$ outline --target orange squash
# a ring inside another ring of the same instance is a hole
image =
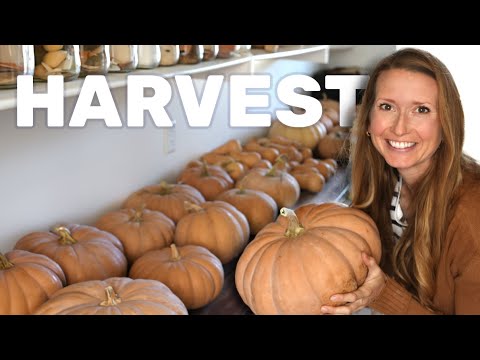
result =
[[[88,280],[102,280],[110,277],[125,276],[127,272],[127,260],[123,251],[123,246],[119,239],[112,234],[92,226],[73,224],[55,227],[51,232],[34,232],[26,235],[16,242],[15,249],[25,250],[45,255],[60,265],[65,274],[67,281],[67,285]]]
[[[323,123],[319,121],[315,124],[311,126],[305,127],[290,127],[285,125],[278,120],[274,120],[268,132],[268,137],[272,137],[279,136],[296,141],[307,147],[311,149],[315,148],[318,143],[327,133],[327,129]]]
[[[237,209],[232,205],[223,201],[208,201],[199,205],[191,204],[187,204],[190,213],[182,218],[177,225],[175,233],[175,239],[174,241],[177,246],[192,245],[197,245],[205,247],[221,260],[222,264],[226,264],[239,255],[245,247],[249,239],[250,230],[247,218]]]
[[[171,244],[169,248],[151,251],[145,254],[136,260],[129,272],[129,276],[134,279],[148,279],[157,280],[163,283],[177,295],[185,305],[187,309],[196,309],[204,306],[210,303],[217,298],[221,291],[224,283],[224,270],[221,262],[214,254],[204,247],[194,245],[178,246]]]
[[[100,217],[96,222],[95,226],[100,229],[111,233],[117,237],[122,243],[124,248],[124,252],[130,265],[137,259],[144,254],[149,251],[166,247],[172,243],[174,239],[175,225],[173,221],[161,212],[144,209],[122,209],[107,213]]]
[[[159,184],[146,186],[132,194],[126,199],[122,207],[125,208],[137,208],[144,206],[148,209],[162,212],[176,223],[183,216],[187,213],[184,206],[184,201],[188,201],[196,204],[200,204],[206,200],[201,193],[195,188],[187,184],[173,184],[163,181]]]
[[[138,279],[134,280],[126,277],[114,277],[102,281],[98,280],[87,281],[70,285],[56,292],[51,299],[38,308],[34,314],[39,315],[188,315],[188,311],[180,299],[164,284],[156,280]]]
[[[250,234],[254,235],[268,224],[274,221],[278,214],[278,207],[274,199],[269,195],[262,191],[242,188],[240,189],[231,189],[224,192],[217,196],[216,200],[224,201],[231,204],[246,216],[250,229]]]
[[[66,282],[65,276],[59,265],[49,258],[43,255],[37,254],[22,250],[13,250],[4,254],[0,253],[0,315],[6,315],[15,314],[17,315],[30,314],[51,297],[55,292],[63,287]]]
[[[330,133],[319,141],[317,148],[318,156],[323,159],[332,158],[342,162],[348,161],[349,155],[350,139],[350,135],[349,128],[344,128],[337,126],[332,129]]]
[[[319,205],[311,204],[301,206],[295,211],[285,208],[281,208],[281,215],[276,222],[268,225],[260,231],[248,245],[240,257],[236,268],[235,279],[236,287],[245,304],[256,314],[321,314],[321,305],[333,305],[329,298],[334,294],[350,292],[362,285],[367,275],[367,268],[361,257],[362,250],[372,256],[378,262],[381,258],[381,245],[378,230],[372,219],[362,211],[335,203],[324,203]]]

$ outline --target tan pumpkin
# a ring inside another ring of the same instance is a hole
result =
[[[222,167],[215,165],[209,165],[203,162],[201,166],[196,166],[185,168],[180,174],[177,179],[177,183],[182,183],[190,185],[200,191],[206,200],[211,201],[220,193],[233,187],[234,183],[233,179],[229,175]]]
[[[297,180],[286,171],[278,170],[276,166],[274,166],[270,169],[260,168],[253,168],[246,173],[245,176],[236,183],[235,187],[238,188],[250,189],[262,191],[271,196],[275,201],[279,208],[286,206],[287,207],[293,206],[298,200],[300,196],[300,188]]]
[[[272,137],[279,136],[296,141],[309,148],[312,149],[316,147],[320,139],[324,137],[327,133],[327,129],[323,123],[319,121],[315,124],[307,127],[290,127],[285,125],[278,120],[274,120],[272,124],[268,131],[268,137]]]
[[[138,208],[144,205],[148,209],[162,212],[176,223],[186,212],[184,205],[184,201],[188,201],[196,204],[200,204],[206,200],[201,193],[195,188],[187,184],[171,184],[163,181],[159,184],[147,186],[130,195],[125,201],[122,207],[125,208]]]
[[[249,239],[250,230],[247,218],[237,209],[232,205],[223,201],[208,201],[199,205],[191,204],[187,204],[190,214],[183,217],[178,223],[176,228],[174,241],[177,246],[192,245],[204,246],[220,259],[222,264],[226,264],[239,255],[245,247]]]
[[[330,133],[319,141],[317,148],[318,156],[323,159],[332,158],[338,160],[339,162],[343,162],[347,161],[349,157],[350,137],[350,133],[349,128],[344,128],[337,126],[332,129]]]
[[[344,293],[353,291],[363,284],[367,274],[367,268],[361,257],[362,251],[374,257],[377,262],[381,259],[381,245],[378,230],[372,219],[362,211],[335,203],[324,203],[319,205],[310,204],[299,207],[296,211],[284,208],[280,210],[281,215],[276,222],[268,225],[258,233],[254,240],[250,242],[240,257],[236,268],[235,279],[236,287],[242,299],[255,314],[321,314],[321,305],[333,305],[329,298],[336,293]]]
[[[120,209],[122,210],[113,211],[105,214],[98,219],[95,226],[100,229],[111,233],[117,237],[122,243],[124,248],[124,252],[130,265],[137,259],[148,251],[163,248],[168,246],[174,241],[175,223],[161,212],[144,209]]]
[[[169,248],[151,251],[145,254],[134,263],[129,273],[129,277],[136,279],[148,279],[157,280],[165,284],[175,294],[180,298],[185,305],[187,309],[197,309],[210,303],[217,298],[221,292],[224,282],[224,271],[221,261],[211,252],[206,247],[194,245],[178,246],[171,244]]]
[[[34,314],[39,315],[188,315],[188,311],[180,299],[164,284],[156,280],[140,279],[135,280],[125,277],[116,277],[107,279],[87,281],[70,285],[56,292],[51,299],[38,308]]]
[[[102,280],[110,277],[125,276],[127,272],[127,260],[123,252],[123,246],[119,239],[112,234],[92,226],[73,224],[55,227],[51,232],[33,232],[22,237],[15,245],[15,249],[25,250],[45,255],[59,264],[65,274],[68,284],[91,280]]]
[[[59,265],[49,258],[43,255],[37,254],[22,250],[14,250],[4,254],[0,253],[0,315],[8,315],[15,314],[17,315],[30,314],[51,297],[55,292],[63,287],[66,283],[65,275]]]
[[[250,234],[254,235],[265,226],[275,220],[278,214],[278,207],[274,199],[269,195],[262,191],[242,188],[240,189],[231,189],[224,192],[217,196],[216,200],[224,201],[231,204],[247,217],[250,229]]]

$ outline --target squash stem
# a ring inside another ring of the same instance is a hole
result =
[[[305,230],[305,229],[301,223],[299,222],[298,218],[293,210],[283,207],[280,211],[280,215],[287,217],[288,221],[287,229],[286,230],[284,234],[287,237],[296,237],[302,234]]]
[[[115,294],[114,288],[113,290],[112,286],[107,286],[105,289],[107,299],[101,302],[100,305],[101,306],[115,306],[121,303],[122,302],[120,298],[116,292]]]
[[[171,250],[171,260],[173,261],[177,261],[181,259],[180,253],[179,253],[178,249],[175,244],[172,243],[170,246]]]
[[[74,239],[71,234],[68,228],[67,228],[63,226],[54,227],[53,232],[56,234],[60,237],[59,241],[61,245],[71,245],[77,243],[77,240]]]
[[[185,210],[189,213],[193,213],[202,211],[203,209],[202,207],[198,205],[188,201],[184,201],[184,206]]]
[[[4,270],[8,269],[15,266],[14,265],[14,264],[9,261],[4,254],[0,253],[0,270]]]
[[[160,189],[158,190],[158,194],[161,195],[167,195],[171,193],[173,193],[172,192],[174,185],[170,184],[165,181],[161,181],[160,184]]]

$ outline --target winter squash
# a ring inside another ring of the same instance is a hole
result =
[[[125,277],[115,277],[102,280],[91,280],[70,285],[56,292],[52,297],[35,311],[35,315],[189,315],[186,307],[176,295],[164,284],[156,280],[140,279],[135,280]]]
[[[183,216],[187,213],[184,206],[184,201],[188,201],[196,204],[200,204],[206,200],[201,193],[195,188],[187,184],[171,184],[163,181],[159,184],[146,186],[132,194],[126,199],[122,207],[125,208],[137,208],[144,205],[148,209],[162,212],[176,223]]]
[[[176,228],[174,241],[177,246],[192,245],[204,246],[220,259],[223,265],[227,263],[240,254],[245,247],[249,239],[249,235],[250,231],[247,218],[237,209],[232,205],[223,201],[208,201],[199,205],[186,203],[190,213],[182,218],[178,223]]]
[[[278,207],[274,199],[269,195],[262,191],[250,189],[238,188],[240,189],[231,189],[224,192],[217,196],[216,200],[224,201],[231,204],[247,217],[250,229],[250,234],[254,235],[268,224],[274,221],[278,214]]]
[[[65,274],[67,281],[67,285],[88,280],[102,280],[110,277],[125,276],[127,272],[127,260],[123,251],[123,246],[119,239],[112,234],[92,226],[73,224],[55,227],[51,232],[33,232],[22,237],[15,245],[15,249],[25,250],[45,255],[59,264]]]
[[[271,169],[259,168],[253,168],[247,172],[243,178],[238,181],[235,185],[236,188],[241,188],[257,190],[265,192],[273,198],[279,208],[293,206],[298,200],[300,196],[300,188],[297,180],[291,175],[288,172],[276,169],[278,165],[274,165]]]
[[[14,250],[4,254],[0,253],[0,315],[4,315],[17,314],[17,315],[30,314],[43,303],[47,301],[55,292],[63,287],[66,282],[65,276],[59,265],[49,258],[43,255],[37,254],[22,250]]]
[[[169,218],[161,212],[144,209],[120,209],[122,210],[113,211],[105,214],[98,219],[95,226],[100,229],[111,233],[117,237],[122,243],[124,248],[124,252],[130,265],[139,257],[148,251],[166,247],[174,241],[175,223]]]
[[[327,129],[323,123],[319,121],[315,124],[311,126],[305,127],[290,127],[285,125],[278,120],[274,120],[268,132],[268,137],[281,136],[298,142],[307,147],[311,149],[315,148],[321,138],[323,138],[327,133]]]
[[[204,247],[195,245],[178,246],[171,244],[169,248],[151,251],[145,254],[135,261],[129,273],[129,277],[136,279],[148,279],[157,280],[165,284],[175,294],[180,298],[185,305],[187,309],[196,309],[204,306],[212,302],[221,292],[224,282],[224,270],[221,262],[214,254]]]
[[[229,175],[222,167],[215,165],[209,165],[204,162],[201,166],[196,166],[185,168],[180,174],[177,179],[177,183],[182,183],[190,185],[196,188],[203,195],[206,200],[211,201],[220,193],[233,187],[234,183],[233,179]]]
[[[329,134],[320,140],[317,147],[317,151],[320,158],[324,159],[328,158],[332,158],[337,160],[343,162],[347,161],[349,156],[350,136],[349,128],[343,128],[339,126],[335,126]]]
[[[372,219],[362,211],[342,204],[332,203],[324,203],[319,205],[312,204],[303,205],[294,211],[286,208],[281,209],[281,214],[275,223],[270,224],[260,231],[248,245],[240,257],[236,268],[235,281],[238,292],[243,300],[255,314],[321,314],[321,305],[333,305],[329,298],[334,294],[354,291],[364,282],[368,270],[361,257],[362,250],[373,256],[377,262],[381,259],[381,246],[378,230]]]

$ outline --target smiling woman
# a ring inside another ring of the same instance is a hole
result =
[[[379,229],[382,241],[382,259],[379,267],[370,256],[363,255],[364,262],[369,270],[364,285],[353,292],[331,296],[333,301],[347,305],[322,307],[324,313],[345,314],[354,312],[368,306],[384,314],[480,314],[480,240],[478,236],[480,225],[477,218],[480,211],[480,167],[474,160],[463,153],[464,131],[464,116],[459,94],[450,72],[441,61],[425,51],[407,48],[396,52],[381,60],[372,72],[352,133],[351,165],[352,169],[352,206],[363,210],[373,218]]]

